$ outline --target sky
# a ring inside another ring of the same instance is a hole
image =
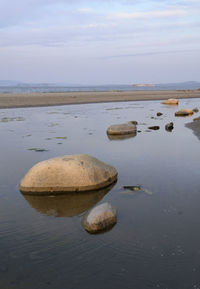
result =
[[[26,82],[44,82],[91,85],[100,84],[163,83],[189,81],[200,81],[200,0],[106,0],[0,0],[0,80],[16,80]]]

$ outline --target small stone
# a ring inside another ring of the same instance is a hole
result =
[[[175,111],[175,116],[186,116],[194,114],[193,113],[193,111],[189,109],[182,109],[180,110],[176,112]]]
[[[155,130],[159,130],[161,128],[158,126],[151,126],[149,127],[148,128],[148,129]]]
[[[168,131],[172,131],[174,127],[174,126],[173,122],[171,122],[165,125],[165,130]]]
[[[164,114],[160,112],[157,112],[157,116],[160,116]]]
[[[199,113],[199,109],[197,107],[193,109],[193,112],[197,113],[198,111]]]
[[[95,207],[83,216],[82,221],[82,225],[87,232],[92,233],[96,233],[107,230],[113,227],[116,223],[117,219],[116,214],[117,216],[117,210],[107,203],[104,203],[100,205]]]
[[[170,105],[178,105],[178,99],[174,99],[173,98],[165,100],[161,103],[163,104]]]
[[[124,124],[110,125],[112,126],[108,127],[107,132],[108,135],[120,135],[133,134],[137,132],[137,130],[136,125],[130,123],[126,123]]]

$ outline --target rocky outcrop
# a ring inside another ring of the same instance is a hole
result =
[[[109,127],[108,126],[107,133],[109,135],[123,135],[132,134],[136,134],[137,130],[137,129],[136,125],[129,122],[129,123],[120,124],[112,125]]]
[[[97,233],[106,230],[110,229],[116,223],[117,219],[116,214],[117,214],[117,210],[107,203],[104,203],[92,209],[87,213],[83,216],[82,223],[83,228],[90,233]]]
[[[176,112],[175,111],[175,116],[185,116],[192,115],[194,112],[192,110],[188,109],[182,109],[180,110]]]
[[[162,102],[162,104],[169,105],[178,105],[178,99],[176,99],[170,98],[172,99],[168,99]]]
[[[88,155],[81,154],[79,155],[68,155],[47,160],[39,163],[33,166],[27,173],[21,181],[19,185],[19,188],[22,193],[32,194],[35,193],[41,194],[42,193],[46,193],[77,192],[96,190],[106,187],[116,181],[117,177],[117,172],[115,168],[107,164],[102,162],[95,158]]]

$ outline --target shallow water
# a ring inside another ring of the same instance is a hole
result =
[[[0,246],[1,250],[0,277],[0,288],[18,289],[93,288],[98,289],[131,288],[144,289],[148,288],[177,289],[200,288],[200,152],[199,139],[184,124],[191,121],[194,117],[175,118],[174,113],[178,107],[163,106],[159,101],[134,102],[62,106],[56,107],[12,109],[0,110],[1,159],[0,164]],[[119,172],[118,182],[109,191],[86,195],[49,197],[25,197],[18,190],[18,183],[30,167],[36,163],[51,157],[75,153],[87,153],[115,167]],[[90,235],[81,227],[81,218],[85,211],[96,204],[109,202],[118,208],[118,223],[107,233],[96,235]],[[137,120],[139,133],[135,137],[110,141],[105,130],[112,124],[127,122],[132,120]],[[200,107],[200,99],[180,100],[179,108],[185,107],[189,108]],[[174,121],[174,130],[170,132],[165,131],[165,124]],[[125,190],[122,186],[141,186],[141,190],[135,191]],[[148,126],[159,125],[161,130],[149,131]],[[158,111],[164,114],[159,117],[155,116]]]

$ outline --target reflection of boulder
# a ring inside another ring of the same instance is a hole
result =
[[[110,141],[111,140],[123,140],[131,138],[136,136],[137,134],[137,132],[134,133],[125,135],[111,135],[107,134],[107,135]]]
[[[96,191],[77,193],[69,193],[61,195],[42,196],[32,195],[23,195],[26,200],[30,205],[33,208],[40,213],[50,216],[63,217],[72,217],[78,215],[91,208],[97,203],[111,190],[114,185],[109,186],[109,187]]]
[[[95,158],[88,155],[81,154],[79,155],[68,155],[51,159],[44,161],[38,163],[31,168],[20,182],[19,187],[20,191],[26,194],[52,194],[64,192],[71,192],[88,191],[97,190],[106,187],[116,181],[117,177],[117,172],[115,168]]]

